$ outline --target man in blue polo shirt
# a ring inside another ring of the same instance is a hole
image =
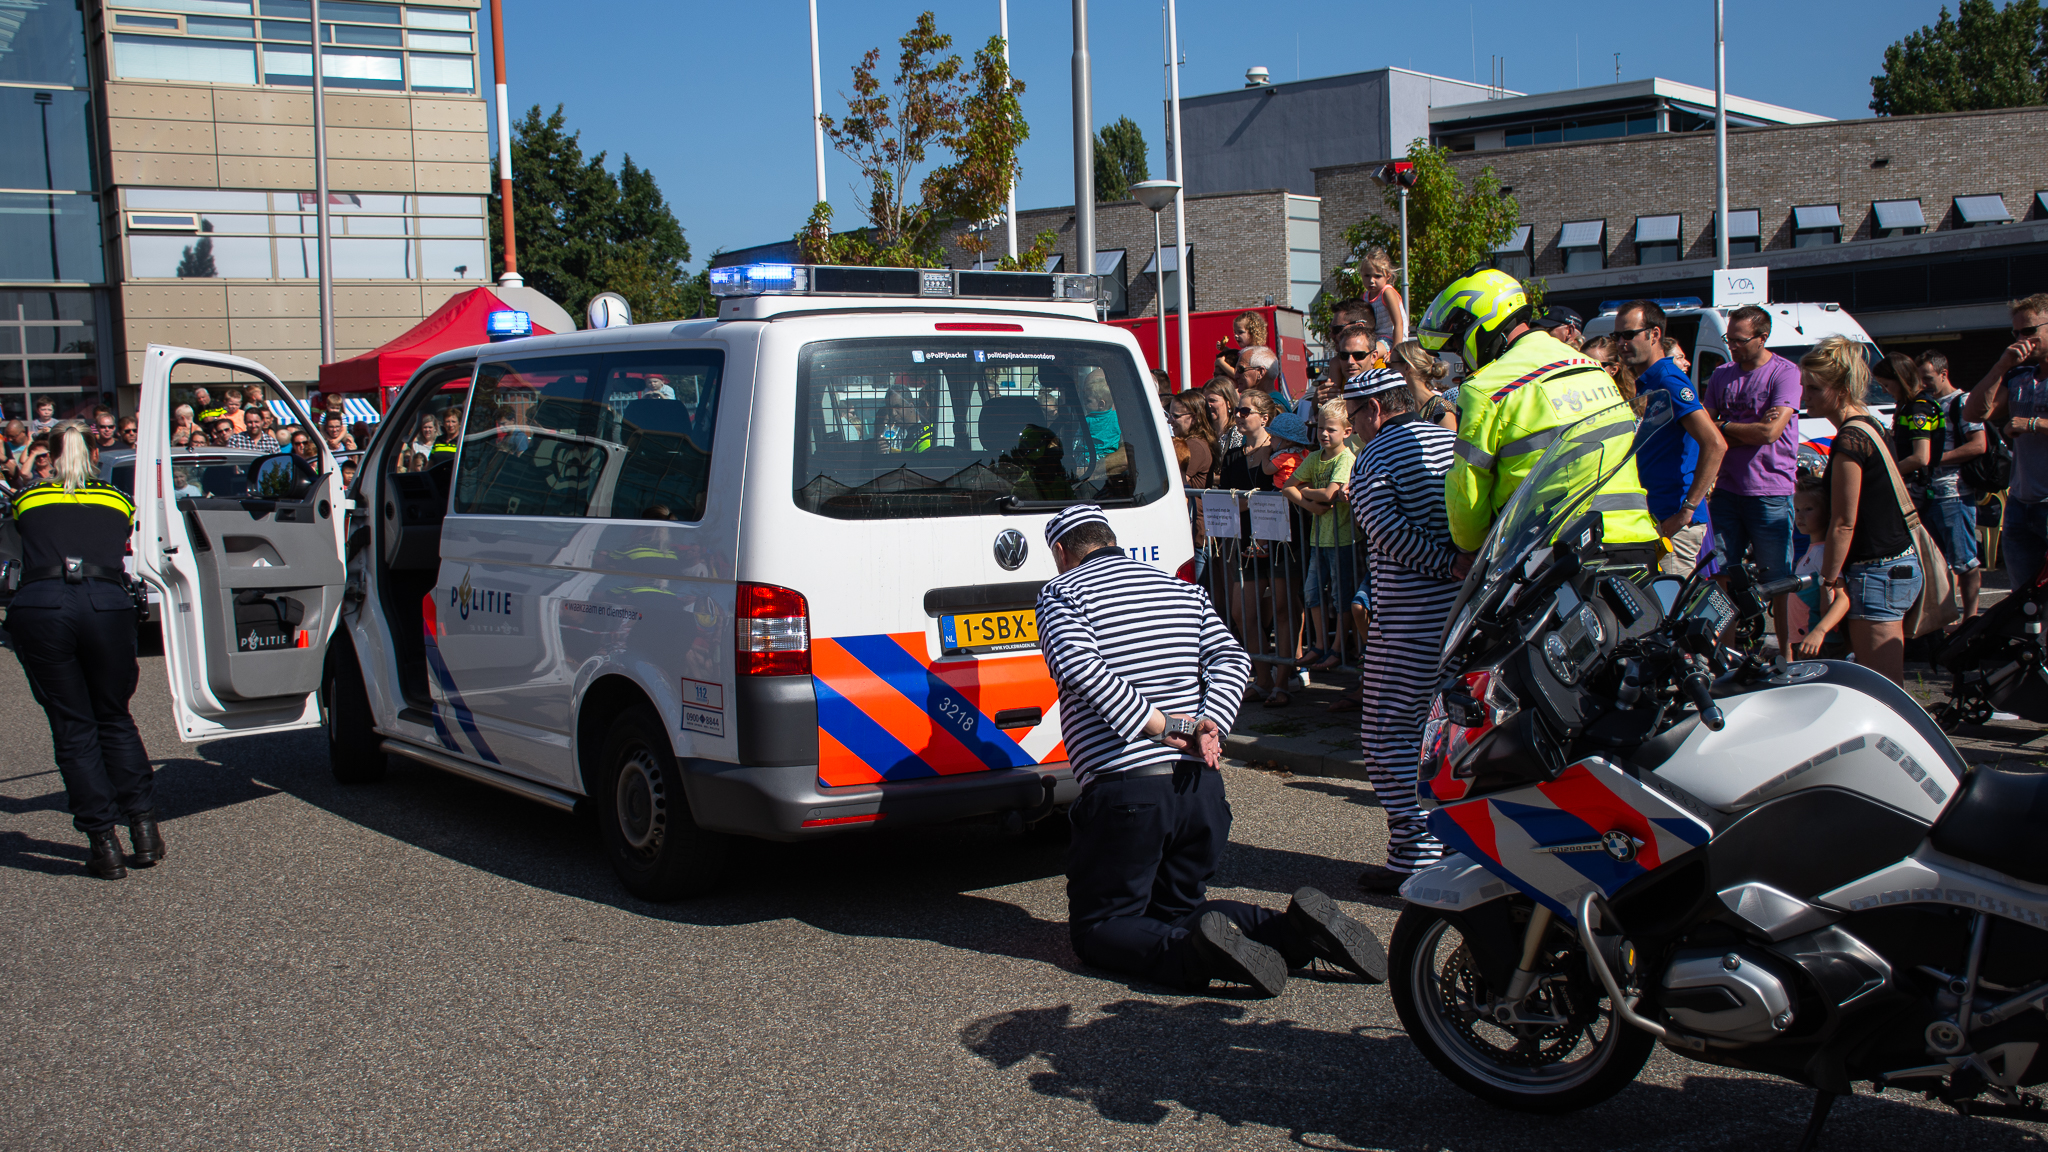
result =
[[[1672,421],[1640,440],[1636,462],[1639,478],[1648,494],[1650,511],[1671,548],[1660,569],[1663,573],[1684,576],[1692,573],[1707,541],[1709,519],[1706,504],[1726,450],[1725,440],[1701,405],[1693,384],[1662,348],[1668,321],[1662,306],[1647,300],[1636,300],[1621,309],[1613,335],[1620,359],[1635,372],[1637,397],[1647,397],[1661,390],[1672,402]]]

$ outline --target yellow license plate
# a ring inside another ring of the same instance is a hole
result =
[[[942,645],[946,652],[956,652],[1036,647],[1037,641],[1037,626],[1034,609],[956,615],[940,617]]]

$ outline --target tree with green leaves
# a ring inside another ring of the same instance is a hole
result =
[[[1128,117],[1122,117],[1096,133],[1094,156],[1095,197],[1099,203],[1131,199],[1130,186],[1149,179],[1147,146],[1140,127]]]
[[[1519,205],[1511,195],[1505,195],[1491,165],[1481,169],[1468,188],[1451,162],[1451,151],[1418,138],[1411,145],[1406,159],[1414,164],[1415,181],[1408,200],[1410,297],[1407,303],[1412,313],[1420,313],[1449,284],[1474,266],[1489,261],[1494,250],[1512,236],[1519,223]],[[1315,323],[1326,328],[1333,300],[1362,295],[1363,283],[1357,268],[1358,256],[1373,247],[1384,248],[1398,265],[1401,256],[1399,190],[1390,186],[1383,190],[1384,213],[1369,215],[1344,231],[1351,257],[1335,273],[1336,284],[1313,305]]]
[[[922,267],[944,267],[943,234],[952,225],[995,218],[1005,207],[1008,191],[1018,175],[1017,150],[1029,132],[1017,98],[1025,86],[1010,75],[1001,37],[992,37],[975,54],[971,70],[957,55],[946,54],[953,37],[937,31],[934,15],[927,10],[900,40],[896,74],[887,85],[877,76],[881,49],[870,49],[853,69],[853,93],[841,93],[848,109],[841,119],[820,115],[820,123],[836,149],[855,163],[866,186],[864,210],[869,225],[853,232],[833,234],[831,204],[820,201],[797,237],[804,260],[816,263]],[[957,246],[980,260],[989,252],[991,229],[960,229]],[[1053,243],[1042,235],[1033,246],[1049,253]],[[927,166],[941,149],[952,162]]]
[[[680,319],[701,312],[704,300],[687,268],[691,253],[685,235],[652,175],[624,155],[616,177],[606,169],[604,152],[585,160],[580,148],[580,133],[568,131],[562,106],[545,116],[536,104],[512,127],[514,219],[521,275],[528,285],[562,304],[573,315],[581,314],[592,295],[614,290],[626,298],[636,321]],[[494,186],[489,209],[494,274],[502,274],[502,207]]]
[[[1880,115],[1907,115],[2017,107],[2048,102],[2048,14],[2037,0],[2015,0],[2001,10],[1990,0],[1961,0],[1954,18],[1944,5],[1936,21],[1886,48],[1883,75],[1871,78],[1871,109]]]

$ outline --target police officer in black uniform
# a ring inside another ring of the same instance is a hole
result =
[[[129,823],[134,866],[147,868],[162,859],[166,850],[155,818],[152,769],[127,705],[138,683],[136,607],[122,563],[135,508],[126,493],[93,478],[90,450],[80,429],[70,424],[57,432],[55,476],[16,492],[9,507],[22,544],[22,581],[9,609],[6,626],[35,698],[49,717],[56,760],[64,781],[75,826],[90,839],[89,872],[104,879],[123,879],[126,870],[115,828],[122,821]]]

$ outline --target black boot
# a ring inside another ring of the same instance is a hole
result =
[[[136,813],[130,816],[130,840],[133,851],[132,862],[134,866],[144,868],[152,866],[164,858],[166,854],[165,845],[160,833],[154,810]]]
[[[96,877],[113,880],[125,878],[126,872],[118,838],[114,829],[108,829],[88,834],[90,855],[87,864],[88,871]]]

